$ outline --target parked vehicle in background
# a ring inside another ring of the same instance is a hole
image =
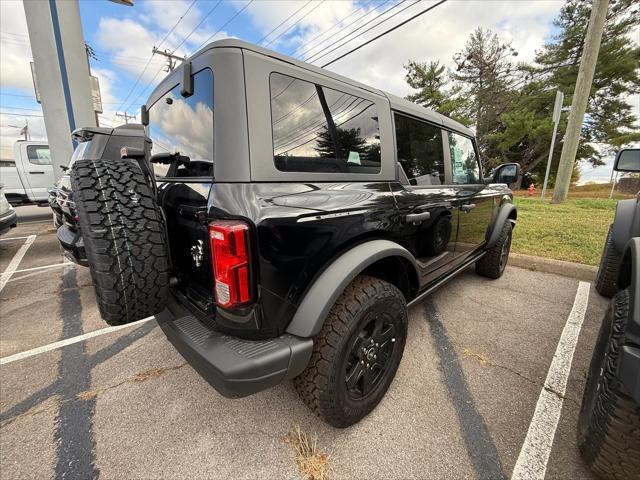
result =
[[[593,354],[585,388],[578,423],[578,446],[585,461],[600,477],[608,479],[640,479],[640,236],[630,240],[622,251],[617,282],[618,291],[610,302],[609,308],[603,320]]]
[[[517,215],[508,185],[518,179],[518,164],[504,164],[484,177],[473,132],[453,120],[415,104],[295,59],[235,39],[214,42],[187,60],[157,87],[141,111],[148,136],[115,139],[114,145],[122,144],[118,156],[98,146],[112,144],[114,132],[86,129],[70,178],[83,240],[102,317],[111,325],[124,324],[154,314],[167,337],[188,361],[218,391],[229,398],[245,396],[294,378],[297,391],[309,407],[330,424],[342,428],[357,422],[375,408],[391,384],[403,353],[407,332],[407,308],[473,264],[480,275],[498,279],[505,270]]]
[[[17,227],[17,216],[15,211],[11,205],[8,201],[4,193],[4,185],[0,184],[0,235],[5,233],[11,229]]]
[[[67,258],[73,262],[83,266],[88,266],[86,252],[78,221],[78,216],[71,187],[70,172],[77,158],[99,158],[103,156],[109,158],[119,158],[121,146],[127,145],[131,148],[144,148],[144,128],[140,125],[132,125],[113,128],[85,128],[73,132],[73,139],[78,145],[63,176],[48,191],[48,202],[53,212],[53,222],[56,229],[57,237],[63,252]]]
[[[640,236],[640,191],[634,199],[620,200],[617,204],[615,218],[609,229],[596,278],[596,289],[602,296],[611,297],[619,290],[617,283],[620,264],[624,247],[631,238]],[[621,149],[616,156],[613,169],[618,172],[640,173],[640,149]]]
[[[50,151],[47,142],[19,140],[14,144],[13,153],[13,158],[0,158],[0,178],[5,187],[5,195],[12,205],[35,204],[47,205],[48,189],[52,187],[55,181]]]

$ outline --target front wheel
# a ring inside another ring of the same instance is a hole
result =
[[[374,409],[384,396],[394,377],[403,354],[407,333],[407,309],[404,296],[395,286],[373,277],[358,276],[345,290],[335,303],[314,343],[312,357],[305,371],[293,381],[301,397],[312,410],[332,426],[342,428],[355,424]]]
[[[502,276],[506,267],[510,250],[512,238],[512,226],[511,222],[507,220],[504,224],[496,244],[488,250],[482,258],[476,262],[476,272],[481,275],[489,278],[496,279]]]

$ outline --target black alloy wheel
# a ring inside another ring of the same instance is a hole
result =
[[[391,313],[384,312],[378,315],[365,324],[353,342],[346,367],[345,380],[349,396],[354,400],[362,400],[369,396],[377,387],[389,367],[396,341],[396,331],[395,320]]]

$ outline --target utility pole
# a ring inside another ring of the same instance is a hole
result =
[[[163,56],[167,58],[167,64],[164,71],[170,72],[175,69],[178,61],[182,62],[187,57],[182,57],[175,55],[167,49],[163,50],[165,51],[160,50],[154,46],[152,50],[152,54],[157,54]]]
[[[125,122],[125,124],[128,124],[128,119],[136,119],[136,116],[134,115],[128,115],[126,111],[122,114],[116,112],[116,117],[124,118]]]
[[[583,120],[587,105],[596,65],[608,7],[609,0],[593,0],[591,13],[586,35],[583,53],[581,59],[563,146],[557,175],[552,203],[560,203],[566,200],[579,142]]]

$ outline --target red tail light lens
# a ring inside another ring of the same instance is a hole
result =
[[[226,308],[232,308],[250,302],[252,298],[249,270],[249,226],[244,222],[237,220],[218,220],[209,224],[209,234],[215,285],[215,291],[216,301],[219,306]]]

